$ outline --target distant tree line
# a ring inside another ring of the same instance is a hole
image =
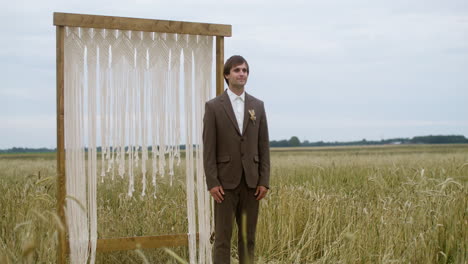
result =
[[[302,147],[325,146],[340,146],[363,145],[376,145],[399,144],[453,144],[468,143],[468,139],[461,135],[430,135],[428,136],[419,136],[411,138],[400,138],[384,139],[376,141],[363,139],[358,141],[338,142],[326,142],[322,141],[312,142],[305,140],[301,142],[297,136],[293,136],[288,140],[276,140],[270,141],[270,147]],[[3,153],[38,153],[55,152],[57,149],[41,148],[30,148],[14,147],[10,149],[0,150],[0,154]],[[180,148],[185,150],[185,145],[181,145]],[[101,147],[97,147],[97,151],[101,152]],[[152,151],[151,146],[147,150]]]
[[[13,148],[2,150],[4,149],[0,149],[0,153],[43,153],[52,152],[56,152],[56,150],[55,148],[51,149],[47,148],[29,148],[17,147],[13,147]]]
[[[358,141],[338,142],[323,142],[325,141],[309,142],[308,140],[300,141],[298,137],[294,136],[287,140],[283,140],[275,141],[277,140],[270,141],[270,147],[291,147],[308,146],[306,147],[315,146],[340,146],[363,145],[376,145],[399,144],[449,144],[468,143],[468,139],[463,136],[457,135],[430,135],[428,136],[419,136],[411,138],[397,138],[377,140],[369,140],[363,139]]]

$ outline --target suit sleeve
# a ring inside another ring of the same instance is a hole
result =
[[[209,190],[214,187],[221,185],[218,179],[216,159],[216,141],[217,143],[216,134],[216,121],[214,112],[209,103],[205,103],[205,111],[203,121],[203,156],[204,168],[206,177],[206,181],[208,189]]]
[[[269,188],[270,168],[270,155],[269,138],[268,127],[265,109],[262,103],[263,113],[259,125],[259,144],[258,148],[259,154],[259,181],[258,185],[263,187]]]

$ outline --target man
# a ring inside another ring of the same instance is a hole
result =
[[[269,187],[270,162],[269,151],[269,142],[267,121],[263,102],[248,94],[244,90],[249,74],[249,65],[243,57],[235,55],[227,60],[224,67],[224,77],[229,88],[222,94],[206,103],[205,110],[203,134],[204,154],[204,165],[207,185],[210,192],[215,201],[215,236],[213,260],[215,264],[230,263],[231,238],[234,218],[236,219],[239,232],[238,237],[238,243],[239,263],[253,263],[254,257],[255,234],[258,215],[259,201],[265,197]]]

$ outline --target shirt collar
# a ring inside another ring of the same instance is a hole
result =
[[[245,100],[245,91],[239,96],[238,96],[234,93],[228,88],[227,91],[228,95],[230,99],[231,103],[234,102],[235,99],[239,97],[240,97],[243,103]]]

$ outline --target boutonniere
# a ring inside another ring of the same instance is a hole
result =
[[[255,126],[256,118],[254,109],[250,109],[252,110],[248,110],[249,114],[250,114],[250,118]]]

